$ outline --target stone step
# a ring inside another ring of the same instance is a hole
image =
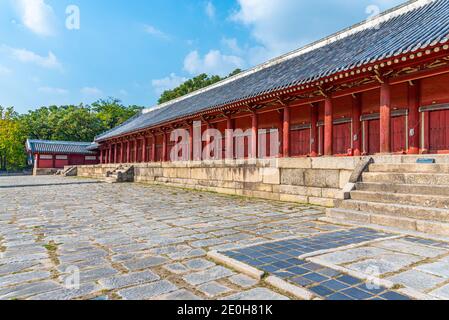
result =
[[[433,208],[400,204],[374,202],[355,200],[341,200],[337,202],[337,208],[352,210],[370,213],[376,213],[384,215],[399,217],[429,221],[445,222],[449,222],[449,210],[437,208]]]
[[[413,194],[428,195],[449,196],[449,190],[448,186],[430,185],[408,184],[377,183],[373,182],[370,183],[366,182],[360,182],[356,184],[356,190],[360,191],[364,191],[392,193]]]
[[[374,202],[388,203],[409,205],[429,207],[444,209],[449,209],[449,197],[447,196],[426,195],[414,194],[377,192],[365,191],[357,191],[351,191],[351,199],[363,201]]]
[[[408,218],[395,216],[385,215],[378,213],[370,213],[344,209],[335,209],[337,208],[327,210],[327,216],[337,221],[344,223],[352,222],[366,224],[371,224],[398,228],[406,230],[415,231],[436,235],[449,236],[449,223]]]
[[[365,172],[362,176],[362,181],[365,182],[387,183],[398,184],[409,184],[432,185],[445,185],[449,188],[449,174],[445,174],[413,173],[396,173],[374,172]]]
[[[379,172],[400,173],[444,173],[449,174],[449,164],[371,164],[369,167],[369,172]]]
[[[112,183],[110,184],[114,183],[117,183],[117,177],[109,176],[111,177],[106,177],[105,180],[106,183]]]

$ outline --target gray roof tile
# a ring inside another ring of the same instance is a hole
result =
[[[33,153],[66,154],[72,154],[95,155],[97,152],[87,150],[91,146],[91,142],[79,142],[57,141],[35,140],[27,140],[26,146],[28,151]]]

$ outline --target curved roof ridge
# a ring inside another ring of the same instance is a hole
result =
[[[385,22],[398,16],[437,0],[411,0],[381,13],[376,17],[370,20],[366,20],[355,24],[351,26],[299,48],[277,57],[271,59],[247,70],[206,87],[159,105],[145,109],[141,112],[144,114],[163,108],[197,95],[211,90],[252,74],[261,70],[307,53],[314,50],[325,46],[333,42],[340,40],[353,34],[374,27],[379,24]]]

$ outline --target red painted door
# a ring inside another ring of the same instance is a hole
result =
[[[143,142],[139,140],[135,143],[137,143],[138,152],[136,162],[142,162],[142,152]]]
[[[259,131],[258,158],[264,158],[277,157],[279,154],[279,136],[278,129],[263,129]]]
[[[83,165],[85,160],[85,156],[83,155],[69,155],[69,164],[72,165]]]
[[[405,116],[402,116],[398,117],[393,117],[391,121],[391,130],[392,134],[391,139],[391,143],[392,151],[396,153],[402,153],[406,152],[406,137],[407,133],[406,124],[406,120]]]
[[[372,155],[378,153],[380,153],[380,120],[371,120],[367,122],[368,148],[367,146],[368,153]]]
[[[434,153],[447,152],[449,151],[449,110],[442,110],[438,111],[433,111],[429,113],[429,151]]]
[[[310,129],[304,129],[300,130],[295,130],[291,131],[290,137],[291,151],[291,156],[295,157],[296,156],[305,156],[309,154],[310,152]]]
[[[351,147],[351,123],[346,123],[342,124],[334,125],[333,130],[333,153],[336,155],[347,155],[348,151]]]
[[[163,145],[156,145],[156,162],[158,162],[162,161]]]

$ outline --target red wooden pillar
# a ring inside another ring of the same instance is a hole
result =
[[[234,143],[233,139],[234,139],[232,132],[231,134],[225,134],[225,138],[226,147],[225,145],[226,150],[225,155],[226,159],[230,160],[234,159]],[[226,122],[226,130],[234,130],[234,122],[230,115],[229,117],[228,115]]]
[[[118,160],[118,144],[117,142],[114,146],[114,163],[118,164],[116,163],[120,162]]]
[[[162,162],[166,162],[167,160],[167,150],[168,152],[167,143],[167,133],[165,132],[163,132],[163,140],[162,157]]]
[[[103,164],[103,157],[104,153],[103,155],[103,149],[100,149],[100,164]]]
[[[311,108],[311,142],[310,140],[311,148],[311,152],[310,156],[313,157],[317,157],[318,155],[318,116],[319,106],[318,104],[314,105],[312,103]]]
[[[123,163],[124,161],[124,145],[123,141],[121,141],[120,156],[120,163]]]
[[[35,156],[35,165],[36,169],[40,168],[40,156],[41,155],[37,154]]]
[[[130,163],[131,150],[130,149],[130,141],[128,138],[127,143],[127,160],[126,158],[127,163]]]
[[[333,105],[332,100],[330,97],[326,97],[325,102],[324,128],[324,155],[327,156],[332,156],[333,154]]]
[[[279,121],[278,122],[278,138],[279,148],[278,152],[277,157],[282,157],[283,155],[283,110],[281,113],[281,110],[278,110]]]
[[[194,126],[193,121],[192,123],[189,127],[189,161],[193,161],[194,141]]]
[[[110,144],[109,147],[109,159],[108,157],[109,164],[110,164],[114,163],[112,161],[112,144]]]
[[[283,148],[283,157],[288,158],[286,157],[290,157],[290,108],[287,106],[285,106],[283,112],[283,144],[282,142]]]
[[[143,137],[142,154],[142,162],[145,163],[147,162],[147,137],[145,136]]]
[[[56,168],[56,160],[55,162],[56,158],[56,154],[53,154],[52,157],[52,167],[53,169]]]
[[[422,115],[422,131],[423,135],[422,148],[420,152],[423,154],[425,154],[429,153],[430,145],[430,112],[423,112]]]
[[[156,160],[156,137],[153,133],[152,135],[152,141],[151,158],[151,162],[155,162]]]
[[[140,141],[136,138],[134,141],[134,149],[135,147],[134,154],[134,163],[137,163],[138,161],[138,141]]]
[[[251,150],[252,158],[257,159],[258,157],[258,116],[256,112],[254,112],[251,117],[252,119],[252,125],[251,144]]]
[[[419,154],[420,130],[419,112],[420,102],[420,83],[418,79],[411,84],[409,84],[408,94],[409,114],[409,145],[408,154]]]
[[[354,156],[360,156],[362,153],[362,128],[361,121],[362,103],[361,94],[356,94],[353,99],[352,110],[352,130],[353,148]]]
[[[391,153],[391,88],[388,83],[384,83],[381,85],[380,102],[380,153]]]

